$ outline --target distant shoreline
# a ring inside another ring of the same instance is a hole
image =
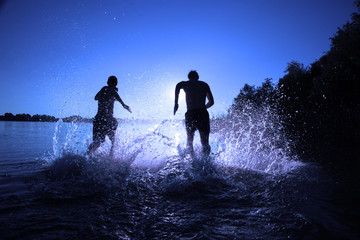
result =
[[[93,118],[86,118],[76,115],[75,115],[68,117],[62,118],[57,118],[53,116],[45,115],[41,115],[37,114],[32,116],[29,114],[18,114],[14,115],[10,113],[5,113],[4,115],[0,115],[0,121],[4,121],[25,122],[57,122],[61,119],[63,123],[64,122],[70,123],[73,122],[87,123],[91,123],[93,122]],[[166,119],[123,119],[117,118],[118,123],[130,123],[128,122],[137,123],[152,123],[152,122],[156,123],[160,121],[164,121]]]
[[[53,116],[42,114],[44,115],[35,114],[37,115],[23,114],[17,114],[15,115],[11,113],[5,113],[4,115],[0,115],[0,121],[12,121],[33,122],[56,122],[62,119],[63,122],[92,122],[92,118],[84,118],[80,116],[76,116],[76,115],[68,117],[63,118],[57,118]]]

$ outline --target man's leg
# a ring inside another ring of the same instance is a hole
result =
[[[110,156],[113,156],[113,152],[115,143],[115,135],[118,125],[118,124],[117,120],[113,117],[111,120],[111,124],[109,126],[109,130],[107,135],[109,136],[109,140],[110,139],[112,144],[110,152]]]
[[[187,148],[192,154],[194,151],[193,147],[193,143],[194,135],[195,131],[191,129],[187,129]]]
[[[112,146],[111,144],[110,156],[113,156],[113,152],[115,143],[115,131],[117,130],[112,130],[108,133],[109,139],[111,140]]]
[[[209,143],[210,126],[209,115],[207,111],[208,110],[203,110],[199,116],[199,127],[198,125],[199,130],[202,147],[202,152],[207,155],[209,155],[211,150]]]
[[[199,131],[200,135],[201,142],[202,146],[202,152],[207,155],[209,155],[211,150],[211,148],[209,144],[209,132],[207,132]]]
[[[104,132],[102,124],[98,121],[94,121],[93,124],[93,141],[89,146],[87,150],[87,154],[89,154],[95,152],[97,149],[105,139],[105,137],[103,130]]]
[[[188,111],[185,115],[185,124],[187,136],[187,149],[192,153],[194,152],[193,145],[194,134],[196,129],[194,125],[193,113]]]
[[[99,147],[101,143],[99,142],[94,142],[90,144],[87,150],[88,155],[90,153],[91,153],[95,152],[98,147]]]

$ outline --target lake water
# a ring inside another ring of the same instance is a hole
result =
[[[109,157],[110,143],[108,139],[98,150],[94,156],[85,156],[86,147],[91,143],[92,123],[72,123],[0,122],[0,239],[7,239],[359,239],[359,182],[353,179],[339,178],[314,164],[305,163],[288,153],[286,142],[276,130],[276,126],[262,122],[238,125],[236,121],[225,124],[213,121],[210,139],[212,150],[209,159],[200,155],[199,135],[195,136],[196,157],[192,157],[184,151],[186,138],[183,121],[165,120],[156,122],[131,122],[120,124],[116,134],[115,152],[113,157]]]

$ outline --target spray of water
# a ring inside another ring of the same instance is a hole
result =
[[[210,144],[212,149],[211,158],[216,165],[226,167],[232,167],[272,174],[281,174],[292,170],[301,165],[294,156],[290,155],[287,141],[282,134],[282,129],[277,117],[270,107],[264,106],[255,108],[251,105],[245,105],[241,112],[233,113],[223,118],[212,120],[211,127]],[[131,121],[120,124],[116,134],[115,150],[113,158],[130,163],[131,167],[151,169],[157,171],[171,164],[167,169],[173,169],[177,162],[192,162],[184,152],[186,144],[186,135],[183,121],[175,120],[165,120],[161,122]],[[56,124],[53,140],[53,159],[58,159],[65,155],[76,154],[83,156],[91,140],[92,126],[87,123],[64,123],[60,120]],[[96,152],[98,162],[109,156],[111,141],[107,139]],[[195,151],[200,152],[201,147],[198,133],[195,137]]]
[[[53,139],[53,145],[50,160],[62,157],[62,156],[70,153],[73,154],[83,154],[85,151],[87,146],[90,142],[90,137],[92,126],[86,123],[72,122],[71,123],[63,122],[61,118],[56,122],[55,129]]]
[[[217,146],[217,161],[229,166],[236,166],[243,169],[247,169],[274,174],[285,173],[301,165],[297,160],[296,162],[297,157],[290,154],[288,141],[282,133],[282,127],[276,113],[268,106],[264,105],[260,107],[255,107],[251,104],[245,104],[241,111],[235,112],[222,119],[213,120],[214,132],[213,136],[214,142]]]

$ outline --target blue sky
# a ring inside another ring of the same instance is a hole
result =
[[[173,109],[173,94],[176,83],[187,79],[187,73],[193,69],[197,70],[201,79],[210,85],[216,103],[209,111],[211,117],[225,113],[244,84],[259,85],[266,78],[273,78],[275,83],[283,76],[287,63],[294,60],[308,65],[318,59],[329,49],[331,37],[336,33],[337,29],[350,20],[350,14],[356,10],[352,0],[216,0],[212,1],[192,0],[95,0],[91,1],[67,0],[9,0],[2,3],[0,10],[0,115],[9,112],[14,113],[45,114],[61,117],[73,115],[92,117],[96,114],[97,106],[94,96],[106,82],[109,75],[117,75],[119,82],[118,86],[120,97],[133,109],[133,115],[123,109],[120,104],[115,104],[115,116],[121,118],[171,118]],[[180,99],[180,108],[176,118],[183,118],[186,108],[184,100]]]

